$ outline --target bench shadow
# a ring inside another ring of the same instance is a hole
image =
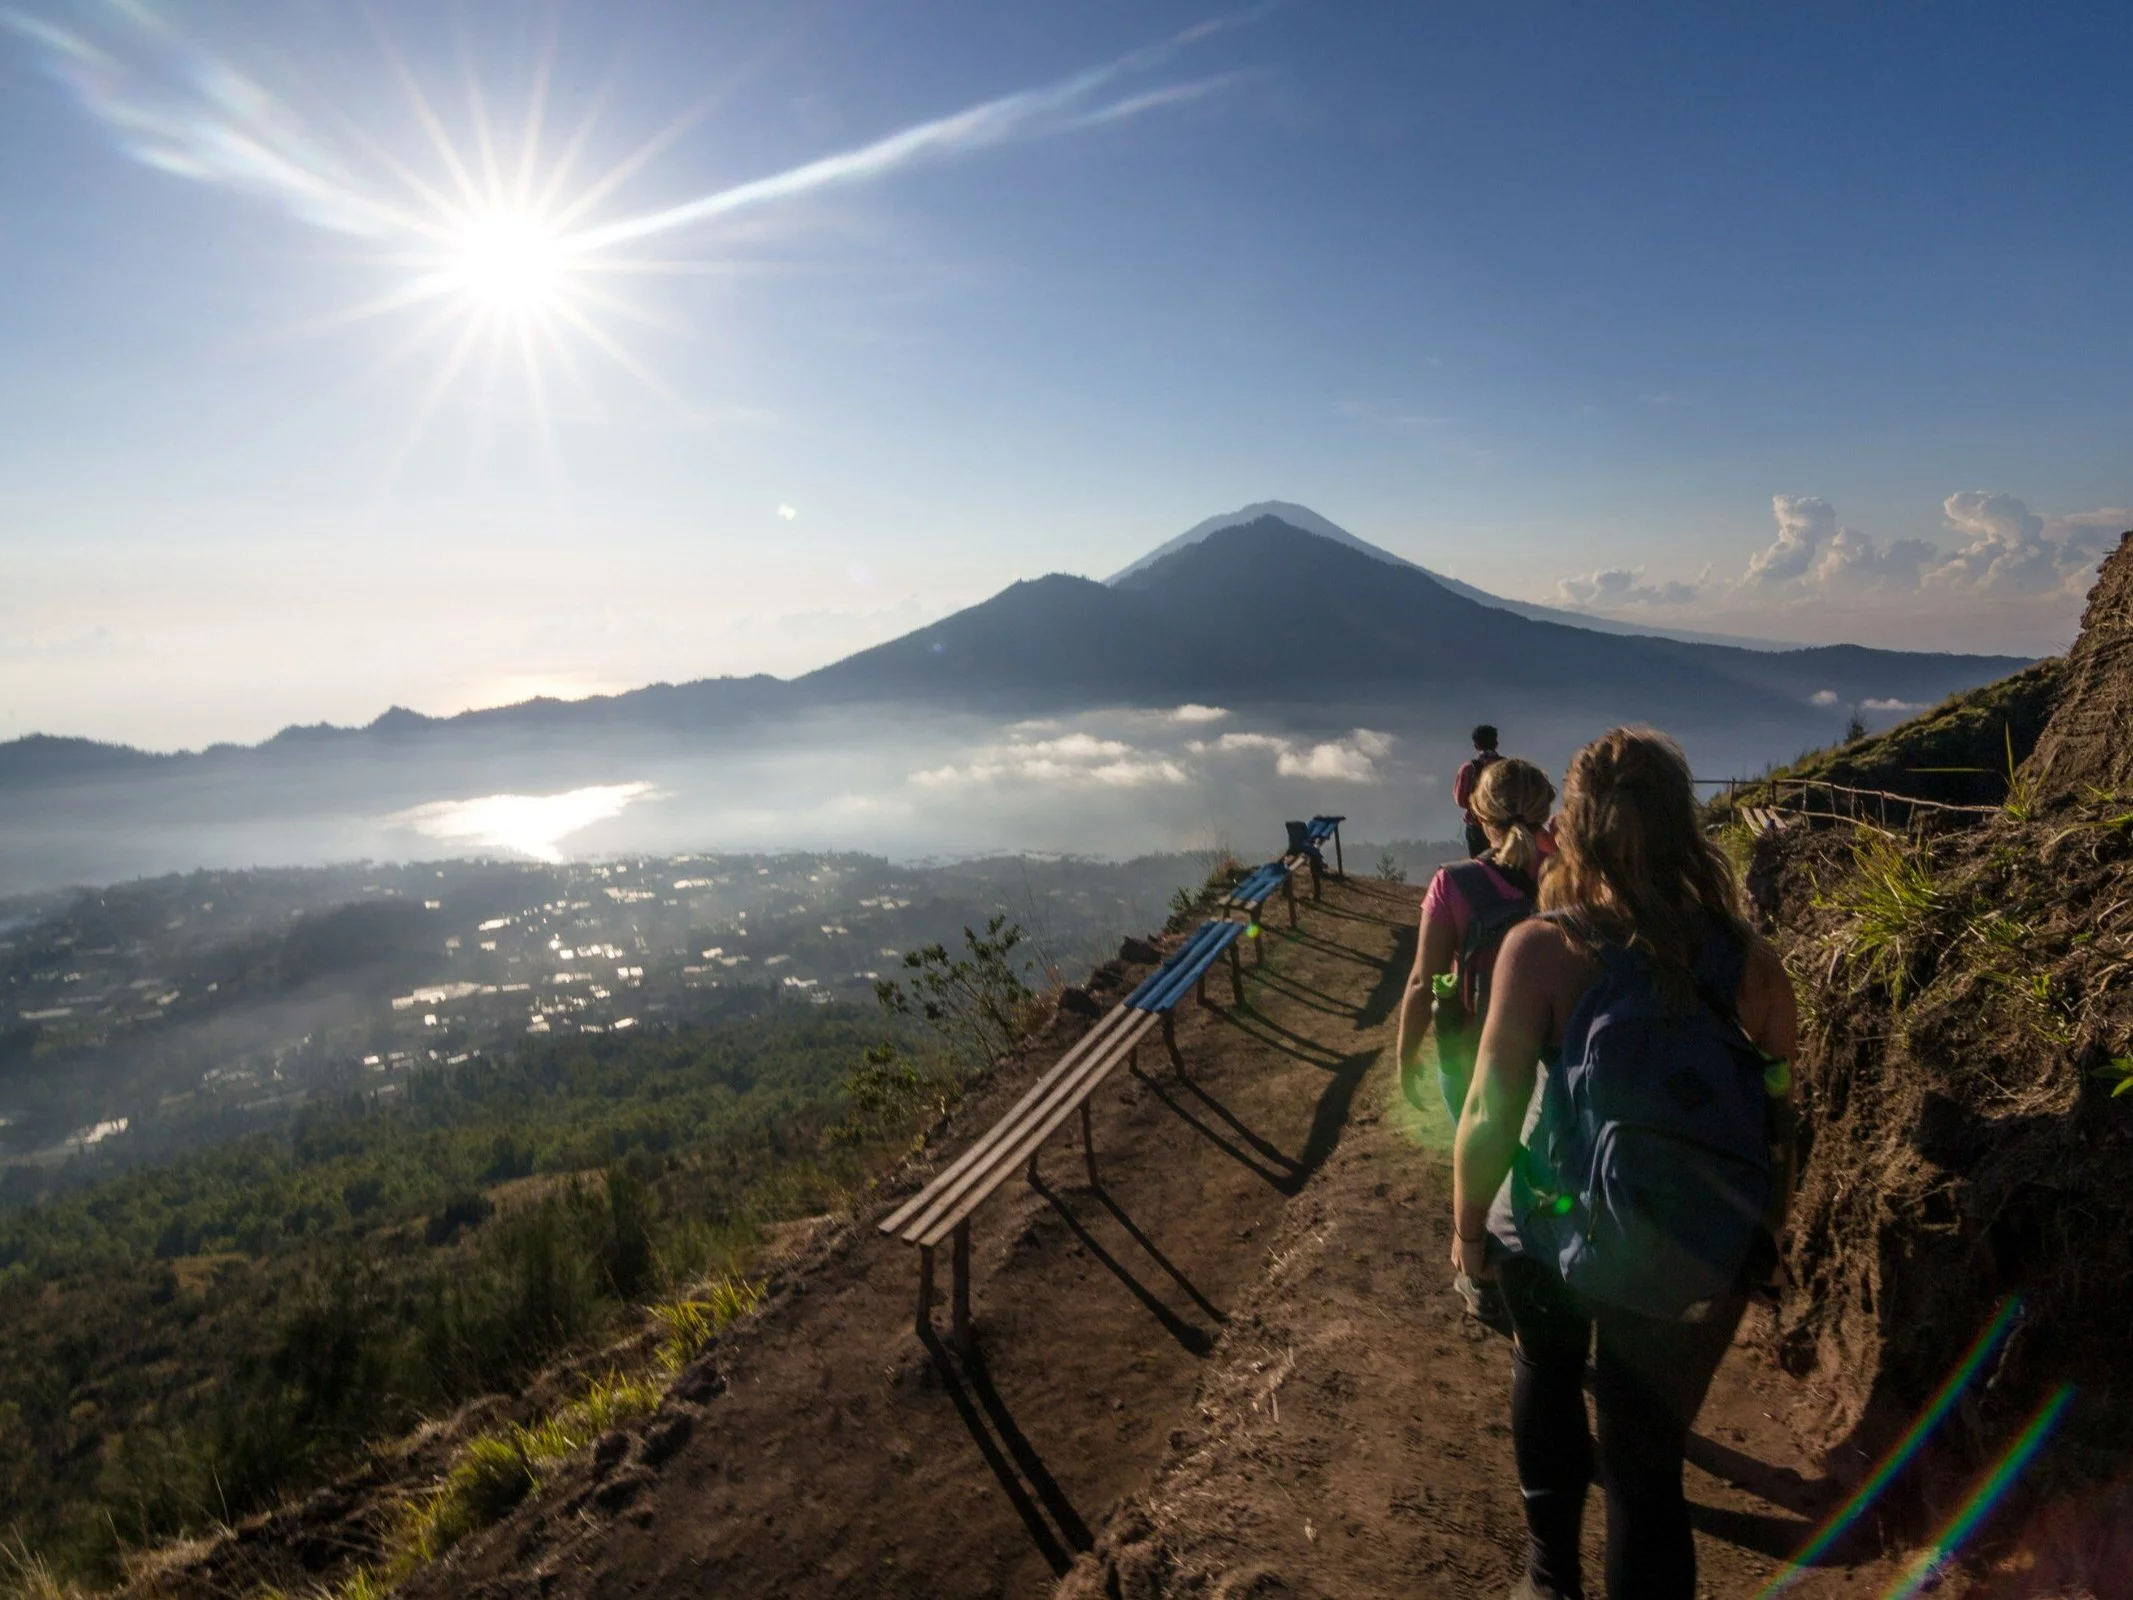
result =
[[[1073,1564],[1074,1554],[1090,1549],[1094,1542],[1087,1525],[1018,1425],[990,1380],[979,1351],[958,1359],[930,1326],[920,1333],[943,1388],[1038,1551],[1057,1575],[1064,1575]]]
[[[1411,926],[1403,928],[1396,940],[1393,950],[1370,993],[1355,1014],[1357,1031],[1379,1025],[1390,1017],[1403,996],[1413,967],[1420,928]]]
[[[1257,1007],[1247,1004],[1245,1008],[1229,1007],[1214,1009],[1214,1015],[1243,1034],[1276,1051],[1322,1070],[1335,1070],[1343,1058],[1336,1051],[1314,1039],[1278,1023]]]
[[[1269,1143],[1244,1129],[1246,1137],[1252,1148],[1248,1149],[1210,1125],[1159,1082],[1137,1067],[1132,1071],[1143,1086],[1192,1129],[1248,1170],[1287,1196],[1296,1192],[1297,1182],[1294,1164]],[[1181,1077],[1176,1082],[1189,1084],[1191,1080]],[[1241,1128],[1234,1118],[1228,1118],[1232,1125]]]
[[[1191,1354],[1204,1357],[1213,1350],[1214,1336],[1181,1316],[1135,1276],[1097,1239],[1057,1191],[1034,1174],[1030,1180],[1033,1188],[1052,1206],[1093,1259],[1114,1275],[1172,1337]],[[1212,1312],[1212,1307],[1167,1260],[1151,1250],[1158,1262],[1175,1279],[1184,1284],[1195,1302]],[[1138,1229],[1128,1224],[1129,1230],[1142,1239]]]
[[[1348,946],[1313,933],[1306,929],[1291,930],[1284,928],[1269,928],[1268,932],[1276,935],[1282,939],[1308,945],[1322,954],[1346,960],[1358,965],[1375,968],[1381,966],[1381,962]]]
[[[1252,980],[1268,987],[1307,1009],[1331,1016],[1349,1017],[1355,1015],[1355,1009],[1331,994],[1287,975],[1263,969],[1252,974]]]
[[[1299,905],[1308,904],[1312,910],[1325,915],[1356,922],[1395,927],[1409,925],[1405,920],[1374,915],[1336,906],[1323,901],[1310,901],[1300,898]],[[1419,894],[1415,901],[1419,907]]]
[[[1189,1126],[1284,1195],[1294,1197],[1333,1152],[1348,1121],[1355,1092],[1380,1052],[1373,1048],[1324,1062],[1310,1062],[1329,1073],[1298,1154],[1292,1158],[1249,1126],[1197,1080],[1181,1074],[1176,1083],[1212,1115],[1203,1119],[1163,1084],[1134,1068],[1137,1079]],[[1210,1124],[1217,1120],[1234,1132],[1234,1139]]]

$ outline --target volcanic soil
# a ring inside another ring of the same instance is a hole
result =
[[[1095,1098],[1096,1187],[1071,1131],[1044,1151],[1040,1187],[1013,1181],[975,1215],[973,1260],[976,1355],[959,1359],[915,1336],[915,1253],[877,1235],[874,1221],[985,1128],[1085,1024],[1063,1017],[1042,1047],[1000,1070],[917,1163],[852,1219],[823,1221],[814,1243],[780,1271],[763,1312],[724,1334],[638,1434],[568,1464],[535,1498],[408,1586],[418,1595],[1038,1596],[1208,1595],[1501,1596],[1516,1579],[1524,1540],[1507,1428],[1509,1344],[1466,1320],[1448,1289],[1449,1135],[1442,1106],[1408,1107],[1393,1064],[1393,1015],[1413,953],[1416,887],[1329,877],[1322,904],[1301,897],[1298,931],[1275,909],[1237,1008],[1218,974],[1207,1006],[1179,1010],[1180,1071],[1152,1043]],[[1800,1443],[1822,1400],[1771,1360],[1772,1316],[1751,1312],[1696,1428],[1689,1478],[1705,1593],[1754,1595],[1844,1492]],[[1802,1596],[1871,1593],[1899,1571],[1864,1528],[1788,1591]],[[1600,1522],[1596,1489],[1587,1552],[1598,1593]]]

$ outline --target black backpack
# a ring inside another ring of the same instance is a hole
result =
[[[1438,1012],[1439,1053],[1454,1052],[1461,1063],[1471,1065],[1488,1004],[1495,959],[1504,938],[1515,925],[1533,915],[1537,906],[1537,887],[1530,877],[1509,867],[1473,861],[1450,865],[1443,870],[1470,911],[1455,967],[1460,1016],[1457,1027],[1449,1026],[1451,1019]],[[1499,879],[1514,891],[1506,896]]]
[[[1526,1248],[1554,1263],[1568,1287],[1591,1299],[1662,1320],[1698,1321],[1732,1289],[1764,1229],[1773,1185],[1763,1058],[1733,1015],[1730,998],[1739,986],[1744,952],[1724,934],[1708,936],[1696,962],[1697,1003],[1678,1009],[1660,997],[1647,962],[1620,945],[1599,945],[1602,971],[1567,1019],[1559,1061],[1546,1073],[1538,1124],[1513,1180],[1513,1208]]]

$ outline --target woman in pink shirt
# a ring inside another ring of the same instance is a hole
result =
[[[1441,1090],[1456,1129],[1472,1072],[1472,1044],[1486,1000],[1488,976],[1503,932],[1533,910],[1539,873],[1554,845],[1546,824],[1556,791],[1541,769],[1520,758],[1502,758],[1484,769],[1473,790],[1471,805],[1490,846],[1478,859],[1438,870],[1423,899],[1417,955],[1403,999],[1398,1024],[1398,1057],[1403,1088],[1411,1102],[1419,1105],[1420,1056],[1432,1021],[1433,986],[1440,975],[1456,973],[1466,1028],[1461,1039],[1439,1038],[1438,1069]],[[1477,916],[1482,920],[1474,948],[1469,947]]]

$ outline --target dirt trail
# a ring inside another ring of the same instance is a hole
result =
[[[1506,1428],[1508,1346],[1463,1320],[1447,1288],[1448,1164],[1443,1113],[1411,1113],[1394,1085],[1391,1018],[1413,950],[1414,888],[1329,880],[1324,905],[1305,904],[1300,933],[1270,927],[1264,967],[1247,966],[1247,1007],[1181,1011],[1182,1076],[1152,1047],[1095,1102],[1101,1189],[1092,1189],[1068,1134],[1047,1149],[1043,1190],[1012,1183],[976,1215],[973,1304],[982,1359],[941,1367],[913,1336],[914,1253],[874,1235],[875,1207],[782,1276],[767,1312],[717,1345],[628,1452],[568,1466],[537,1500],[418,1580],[411,1593],[442,1595],[1042,1596],[1071,1565],[1065,1594],[1498,1595],[1514,1580],[1522,1533]],[[1784,1419],[1810,1398],[1752,1348],[1767,1320],[1745,1330],[1699,1426],[1692,1485],[1707,1592],[1749,1596],[1836,1494],[1798,1454]],[[1056,1055],[1061,1041],[1008,1071],[962,1114],[935,1156],[952,1156]],[[1894,1569],[1873,1561],[1811,1573],[1800,1595],[1872,1592]]]

